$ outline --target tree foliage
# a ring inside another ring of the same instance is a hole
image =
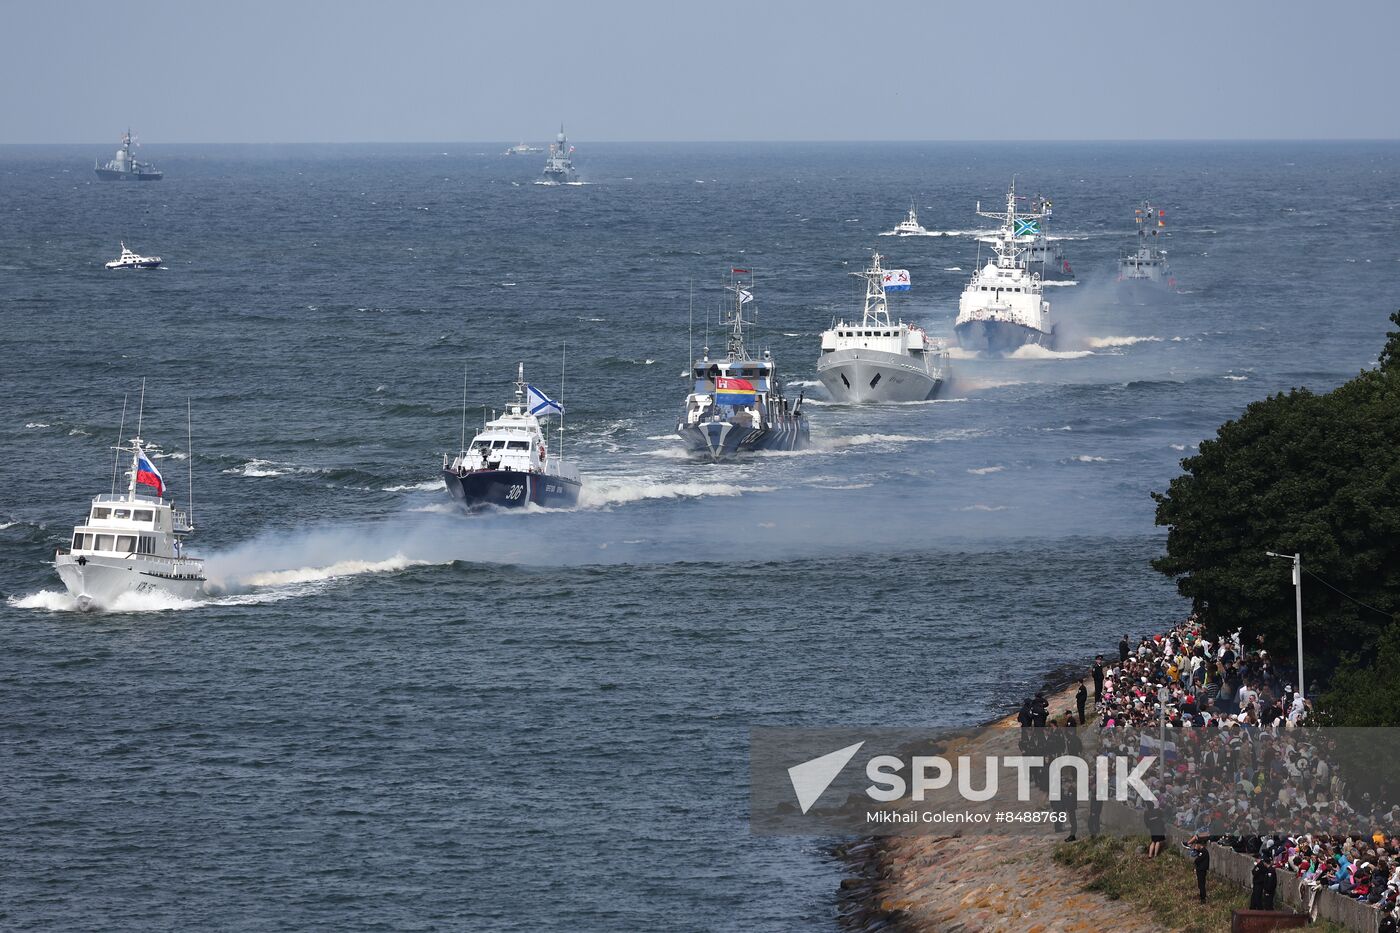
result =
[[[1352,674],[1373,665],[1382,638],[1400,617],[1400,330],[1390,332],[1377,366],[1323,395],[1300,388],[1250,404],[1240,417],[1221,426],[1215,438],[1202,443],[1198,455],[1183,460],[1184,474],[1173,480],[1165,494],[1155,494],[1158,524],[1170,527],[1166,553],[1152,563],[1158,571],[1177,578],[1179,591],[1190,599],[1209,630],[1222,634],[1242,625],[1249,634],[1263,633],[1270,653],[1281,660],[1294,657],[1294,595],[1288,563],[1266,556],[1266,551],[1303,554],[1304,638],[1309,684],[1332,673],[1344,660],[1353,659]],[[1400,329],[1400,311],[1390,319]]]

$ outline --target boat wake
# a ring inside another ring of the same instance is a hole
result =
[[[1100,349],[1126,347],[1147,342],[1161,342],[1163,338],[1155,336],[1107,336],[1103,337],[1089,337],[1086,342],[1089,348]]]
[[[1093,350],[1069,350],[1059,351],[1036,345],[1022,345],[1005,358],[1013,360],[1066,360],[1077,359],[1095,354]]]

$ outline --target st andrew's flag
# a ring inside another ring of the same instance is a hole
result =
[[[530,414],[540,417],[556,413],[562,416],[565,412],[563,405],[549,397],[532,385],[527,385],[527,397]]]

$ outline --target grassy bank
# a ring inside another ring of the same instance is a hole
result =
[[[1208,902],[1199,903],[1194,869],[1182,850],[1166,849],[1157,859],[1148,861],[1145,856],[1146,839],[1100,838],[1057,844],[1053,857],[1058,864],[1073,869],[1082,877],[1084,890],[1097,893],[1109,899],[1132,903],[1148,918],[1183,933],[1216,933],[1230,929],[1232,911],[1248,907],[1248,893],[1212,874],[1207,880]],[[1324,920],[1308,928],[1325,933],[1350,933],[1345,928]]]

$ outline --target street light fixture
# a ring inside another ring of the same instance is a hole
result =
[[[1298,697],[1305,697],[1303,669],[1303,654],[1301,576],[1301,553],[1295,553],[1291,555],[1265,551],[1268,556],[1291,561],[1293,582],[1295,589],[1297,654],[1298,677]]]

